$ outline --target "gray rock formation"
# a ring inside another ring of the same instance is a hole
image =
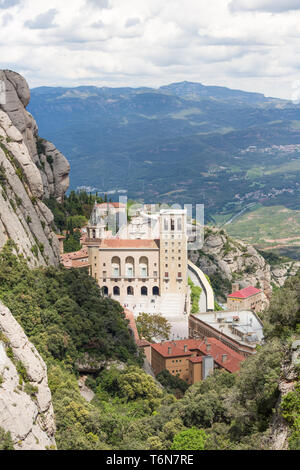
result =
[[[70,165],[64,156],[56,149],[54,145],[38,136],[38,128],[33,116],[25,109],[30,100],[30,90],[24,78],[13,71],[5,70],[0,72],[0,80],[4,82],[5,94],[5,103],[0,104],[0,106],[10,118],[15,128],[19,130],[23,138],[24,143],[27,147],[31,160],[37,167],[42,179],[45,198],[54,197],[60,202],[69,185],[69,179]]]
[[[232,282],[238,282],[241,288],[246,287],[251,285],[260,287],[265,293],[265,306],[268,306],[268,298],[271,292],[271,273],[270,266],[254,247],[243,242],[229,237],[225,231],[215,228],[206,228],[204,245],[202,249],[198,251],[194,251],[189,253],[190,260],[199,267],[206,274],[210,277],[217,275],[219,278],[225,280],[224,285],[224,294],[230,294],[229,290]]]
[[[290,434],[290,428],[288,424],[281,414],[280,410],[280,406],[283,399],[285,395],[289,392],[294,391],[298,378],[298,374],[291,360],[291,351],[288,350],[286,359],[282,366],[281,375],[280,381],[278,386],[280,394],[275,408],[275,412],[272,420],[271,427],[271,437],[270,435],[271,443],[270,448],[273,450],[288,450],[288,438]]]
[[[34,346],[29,341],[22,328],[14,318],[11,312],[0,301],[0,427],[11,434],[15,450],[42,450],[56,447],[54,435],[55,431],[55,423],[50,391],[48,386],[46,365]],[[23,379],[26,373],[26,380]]]
[[[296,275],[300,268],[300,262],[298,261],[291,261],[293,262],[284,263],[276,266],[272,266],[271,269],[272,279],[274,283],[275,284],[279,287],[283,286],[288,277]]]
[[[36,123],[31,114],[26,111],[26,107],[29,102],[30,94],[27,83],[19,74],[9,71],[0,71],[0,83],[4,83],[5,94],[1,95],[0,108],[0,249],[9,239],[13,240],[19,253],[24,255],[31,267],[51,264],[56,265],[59,261],[59,249],[58,242],[52,230],[53,215],[43,202],[44,198],[54,197],[60,202],[69,184],[69,164],[63,155],[56,149],[54,145],[38,137],[38,129]]]

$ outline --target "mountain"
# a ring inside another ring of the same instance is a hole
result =
[[[53,144],[40,137],[38,133],[38,128],[33,117],[26,109],[30,99],[29,87],[23,77],[12,71],[5,70],[0,72],[0,80],[5,86],[4,98],[0,104],[0,245],[0,249],[9,241],[14,243],[17,251],[24,256],[32,267],[36,266],[55,265],[59,264],[59,250],[57,238],[52,230],[53,215],[44,203],[42,199],[52,197],[61,202],[69,183],[69,163]]]
[[[72,168],[72,189],[82,187],[101,192],[127,191],[129,197],[153,202],[205,204],[206,222],[222,225],[244,211],[254,209],[255,204],[269,207],[282,206],[294,211],[300,207],[300,106],[289,101],[266,97],[258,93],[252,93],[220,87],[205,86],[200,83],[181,82],[158,88],[120,88],[96,87],[58,88],[44,87],[33,89],[29,110],[38,118],[41,133],[53,141],[68,155]],[[257,230],[249,224],[246,229],[249,234],[253,233],[262,247],[268,244],[268,229]],[[239,231],[235,231],[233,235],[240,237]]]

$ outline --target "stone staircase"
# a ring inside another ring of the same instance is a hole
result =
[[[169,318],[167,317],[172,317],[185,314],[184,313],[185,299],[183,295],[177,294],[166,294],[162,297],[161,301],[159,309],[160,309],[160,313],[162,313],[164,317]]]

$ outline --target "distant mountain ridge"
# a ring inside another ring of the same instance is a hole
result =
[[[152,202],[185,203],[204,203],[208,219],[220,216],[227,220],[250,203],[260,201],[268,204],[282,203],[290,207],[299,205],[300,195],[298,184],[300,168],[299,153],[295,146],[300,145],[300,106],[290,101],[265,97],[261,94],[204,85],[200,83],[182,82],[163,86],[157,89],[144,87],[137,88],[123,87],[116,88],[87,86],[72,88],[62,88],[41,87],[32,90],[30,110],[38,119],[41,134],[53,141],[69,158],[71,165],[71,188],[86,187],[102,192],[127,191],[130,197]],[[277,150],[270,152],[264,150],[275,145]],[[291,146],[292,151],[281,150],[281,146],[286,147]]]

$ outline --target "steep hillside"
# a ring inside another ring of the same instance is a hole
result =
[[[0,301],[0,428],[10,433],[14,448],[18,450],[43,450],[56,447],[54,436],[55,430],[54,415],[50,391],[48,386],[47,371],[46,365],[34,346],[28,340],[23,330],[17,322],[10,311]]]
[[[68,176],[70,168],[66,159],[51,143],[39,137],[37,125],[31,114],[25,111],[30,99],[30,93],[27,83],[19,74],[9,71],[0,71],[0,79],[4,84],[5,94],[1,95],[0,112],[0,249],[9,240],[14,241],[19,252],[23,254],[31,266],[52,264],[57,265],[59,258],[59,252],[58,243],[52,231],[53,215],[43,202],[43,198],[53,197],[61,201],[69,184]]]
[[[265,306],[267,306],[271,291],[271,285],[272,277],[270,265],[266,261],[257,251],[253,246],[245,244],[241,241],[228,236],[225,230],[216,228],[205,228],[204,244],[201,250],[190,252],[189,258],[209,276],[216,295],[220,301],[224,301],[226,297],[231,291],[232,283],[239,283],[242,288],[251,285],[258,287],[264,290],[265,294]]]

